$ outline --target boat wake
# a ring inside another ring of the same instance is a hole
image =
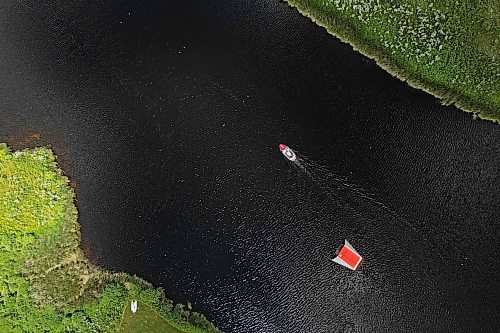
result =
[[[311,180],[326,194],[334,198],[345,207],[350,209],[358,216],[368,217],[368,212],[373,212],[373,210],[381,210],[404,222],[415,231],[419,231],[414,226],[391,208],[375,198],[373,194],[368,192],[358,185],[348,182],[347,177],[341,175],[314,161],[302,155],[295,164],[304,174],[308,175]]]
[[[425,244],[434,249],[441,261],[444,262],[444,257],[439,248],[428,239],[423,232],[407,219],[382,202],[376,199],[375,195],[366,191],[360,186],[349,182],[346,177],[335,172],[302,154],[295,153],[298,159],[292,163],[302,173],[308,176],[315,186],[322,192],[334,200],[335,204],[342,210],[348,213],[355,223],[365,223],[369,222],[382,223],[393,222],[395,228],[405,227],[411,230],[410,238],[421,238]]]

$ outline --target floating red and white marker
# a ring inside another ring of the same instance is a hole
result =
[[[352,270],[356,270],[362,263],[363,259],[347,240],[345,240],[345,244],[341,245],[337,251],[336,257],[331,260],[339,264]]]

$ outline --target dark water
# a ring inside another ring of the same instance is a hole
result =
[[[105,268],[137,274],[166,289],[167,295],[177,301],[191,301],[195,310],[201,311],[227,332],[495,332],[499,330],[500,206],[500,127],[490,122],[477,121],[452,107],[443,107],[431,96],[407,87],[279,1],[253,1],[114,1],[91,5],[84,2],[5,1],[0,4],[0,141],[15,147],[51,145],[76,189],[84,248],[90,257]],[[366,257],[361,272],[351,272],[328,261],[332,253],[345,237]],[[308,158],[306,168],[315,175],[314,180],[279,156],[276,146],[283,141]],[[347,178],[389,209],[336,186],[331,173]]]

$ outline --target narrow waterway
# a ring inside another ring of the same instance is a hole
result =
[[[103,4],[25,1],[4,1],[0,6],[0,139],[15,148],[51,145],[76,189],[84,249],[93,261],[106,268],[138,275],[165,289],[168,296],[178,302],[191,301],[194,309],[203,312],[226,332],[486,332],[496,332],[499,324],[500,214],[500,126],[439,104],[436,99],[397,80],[281,2],[266,0],[244,1],[113,1]],[[329,261],[333,252],[347,238],[366,259],[360,272],[351,272]],[[294,167],[280,155],[277,145],[283,141],[308,160],[310,174]]]

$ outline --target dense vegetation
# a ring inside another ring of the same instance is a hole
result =
[[[482,118],[500,121],[500,2],[496,0],[471,1],[467,0],[286,0],[293,6],[342,40],[351,44],[362,53],[375,59],[381,67],[413,86],[427,91],[439,97],[446,104],[453,104]]]
[[[141,279],[123,273],[115,274],[101,270],[90,263],[79,248],[80,237],[73,191],[68,184],[68,180],[56,166],[52,152],[44,148],[12,152],[4,145],[0,143],[0,247],[2,251],[0,258],[0,332],[116,332],[123,329],[121,323],[124,318],[129,328],[138,327],[145,317],[150,317],[153,309],[156,315],[154,331],[162,332],[165,327],[188,333],[221,332],[202,315],[185,309],[182,304],[175,305],[165,297],[162,289],[156,289]],[[125,317],[131,299],[138,299],[143,306],[135,314]]]

